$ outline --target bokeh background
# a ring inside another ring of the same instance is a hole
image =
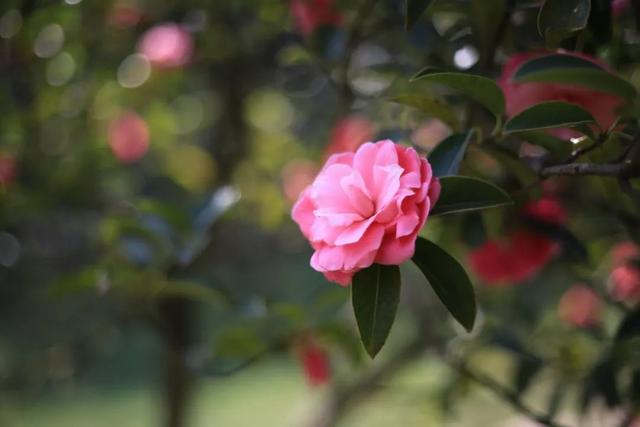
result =
[[[426,65],[499,77],[502,65],[513,52],[545,49],[535,25],[540,1],[438,1],[406,32],[404,1],[151,0],[2,0],[0,10],[0,427],[275,426],[504,426],[534,426],[514,409],[508,398],[487,390],[454,368],[445,355],[459,355],[531,403],[578,425],[616,425],[625,415],[598,385],[585,410],[575,410],[603,346],[631,305],[609,294],[611,273],[618,265],[610,250],[637,234],[637,215],[614,181],[605,179],[557,179],[545,182],[544,193],[571,234],[561,232],[562,251],[551,251],[549,241],[526,241],[523,258],[538,254],[516,277],[498,277],[499,287],[474,272],[482,314],[477,329],[468,335],[452,322],[413,266],[404,266],[403,302],[390,341],[374,363],[363,356],[349,302],[349,290],[329,283],[309,266],[311,250],[289,215],[292,204],[331,153],[352,150],[365,141],[389,138],[427,152],[452,132],[450,124],[388,99],[409,90],[407,78]],[[535,176],[526,168],[550,153],[516,141],[510,157],[472,148],[462,170],[498,182],[520,198],[514,207],[429,221],[422,234],[444,245],[469,267],[469,254],[489,239],[503,238],[516,228]],[[608,37],[581,40],[582,49],[605,60],[634,84],[640,84],[638,38],[633,14],[608,7]],[[624,261],[623,280],[636,296],[640,275]],[[457,113],[464,114],[469,103],[443,92]],[[469,120],[490,129],[491,118],[476,109]],[[561,299],[575,283],[586,281],[591,286]],[[637,249],[629,243],[627,257],[637,256]]]

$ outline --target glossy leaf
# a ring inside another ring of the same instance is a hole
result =
[[[576,105],[557,101],[551,101],[535,105],[523,111],[515,116],[506,123],[504,129],[505,133],[515,133],[542,129],[572,127],[585,124],[590,124],[595,122],[593,116],[588,112],[582,108]]]
[[[475,322],[477,308],[476,305],[474,289],[464,268],[459,264],[457,260],[437,245],[423,238],[417,238],[415,253],[412,259],[424,275],[440,300],[451,314],[467,331],[471,331]]]
[[[439,199],[435,206],[430,210],[430,215],[439,215],[459,212],[479,210],[510,204],[513,202],[508,194],[498,187],[485,181],[475,178],[462,176],[441,177],[440,182],[442,187]]]
[[[607,71],[593,62],[571,55],[553,54],[535,58],[526,62],[515,71],[514,78],[515,82],[542,82],[568,84],[585,87],[596,91],[610,93],[625,98],[630,98],[636,95],[636,90],[629,82]]]
[[[430,4],[432,0],[405,0],[405,30],[411,30],[415,24]]]
[[[549,42],[556,42],[571,35],[575,32],[583,29],[587,26],[591,8],[591,0],[546,0],[540,10],[538,17],[538,29],[540,34]]]
[[[458,118],[450,106],[440,100],[440,99],[419,94],[404,94],[389,99],[393,102],[409,106],[417,109],[428,116],[434,117],[439,119],[448,125],[453,129],[458,129],[460,126]]]
[[[490,111],[494,116],[499,117],[504,114],[505,108],[505,101],[502,91],[496,82],[486,77],[466,73],[446,72],[440,72],[427,68],[417,73],[412,79],[412,81],[419,80],[444,85],[456,90],[478,102]]]
[[[439,143],[436,147],[430,154],[428,158],[435,176],[439,177],[453,175],[457,174],[459,169],[460,164],[468,145],[473,138],[477,136],[477,133],[474,129],[465,134],[454,134]]]
[[[376,264],[355,274],[352,283],[352,304],[363,344],[368,354],[373,358],[380,350],[385,343],[395,318],[400,294],[400,274],[398,266],[387,266]]]

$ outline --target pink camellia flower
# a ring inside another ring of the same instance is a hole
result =
[[[114,155],[121,161],[125,163],[129,163],[134,162],[144,156],[148,149],[149,145],[149,131],[146,122],[136,113],[132,111],[127,111],[118,116],[109,123],[108,130],[108,143]]]
[[[315,250],[310,265],[316,270],[323,273],[328,280],[344,285],[349,284],[353,275],[359,270],[376,263],[387,265],[397,265],[411,258],[414,252],[417,235],[427,219],[430,209],[437,201],[440,191],[439,181],[432,176],[431,166],[426,159],[419,156],[414,149],[401,146],[389,140],[365,143],[354,153],[344,153],[332,155],[311,185],[304,190],[292,210],[292,217]]]
[[[632,303],[640,301],[640,267],[637,263],[640,259],[640,248],[632,242],[624,242],[617,245],[612,251],[613,269],[609,277],[609,284],[610,292],[615,299]]]
[[[147,58],[152,65],[159,68],[173,68],[183,66],[190,60],[193,49],[193,42],[190,33],[177,24],[173,23],[164,23],[156,26],[147,31],[143,36],[138,45],[138,51]]]
[[[8,187],[15,179],[17,175],[17,165],[14,157],[10,155],[6,154],[0,154],[0,187]]]
[[[624,99],[617,96],[584,88],[576,85],[551,83],[528,82],[524,83],[515,83],[512,79],[514,74],[521,65],[530,60],[549,54],[548,52],[528,52],[514,55],[504,64],[499,83],[504,92],[506,104],[506,115],[511,117],[536,104],[548,101],[561,101],[578,105],[591,113],[600,127],[607,130],[614,122],[617,116],[615,110],[624,104]],[[593,57],[580,53],[561,52],[564,54],[584,59],[606,68],[607,66]],[[550,132],[561,138],[568,138],[578,135],[575,131],[568,129],[557,129]]]
[[[587,328],[595,326],[600,321],[601,301],[597,294],[592,289],[585,285],[581,284],[576,284],[569,289],[561,298],[558,309],[558,315],[563,321],[571,325],[582,328]]]
[[[374,128],[371,122],[367,119],[361,116],[353,115],[344,118],[337,123],[331,132],[330,141],[325,152],[326,157],[336,153],[349,152],[355,152],[360,145],[373,139],[374,135]]]
[[[470,252],[469,259],[470,265],[473,270],[486,284],[494,286],[503,286],[528,280],[537,274],[557,253],[559,249],[559,245],[547,236],[526,228],[519,228],[506,238],[489,240]],[[537,201],[529,203],[523,207],[521,214],[526,217],[550,224],[561,225],[566,221],[566,212],[556,200],[551,198],[543,198]]]
[[[307,36],[314,32],[318,27],[325,26],[338,26],[342,24],[342,16],[335,7],[334,0],[289,0],[290,12],[293,17],[297,29],[302,35]]]

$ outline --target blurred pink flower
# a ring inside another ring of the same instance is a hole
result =
[[[146,57],[152,65],[161,68],[171,68],[183,66],[190,60],[193,50],[193,42],[190,33],[177,24],[173,23],[166,23],[155,26],[147,31],[143,36],[138,45],[138,51]]]
[[[375,133],[373,125],[367,118],[355,115],[342,118],[334,127],[331,133],[329,143],[325,151],[325,158],[333,154],[345,152],[354,152],[364,143],[372,140]]]
[[[0,154],[0,186],[4,187],[8,187],[15,179],[18,171],[16,162],[14,157],[10,155],[6,154]]]
[[[333,0],[290,0],[289,5],[290,12],[293,17],[296,28],[302,35],[307,36],[314,32],[318,27],[325,26],[337,26],[341,25],[343,20],[342,16],[336,8]]]
[[[582,328],[592,327],[598,323],[600,318],[601,305],[601,300],[595,292],[587,286],[582,284],[576,284],[569,289],[561,298],[558,309],[558,315],[563,321],[571,325]]]
[[[282,184],[284,193],[288,200],[292,202],[295,202],[302,191],[313,182],[314,179],[318,172],[318,166],[314,163],[310,161],[299,159],[294,159],[285,165],[282,171]]]
[[[115,3],[108,13],[108,21],[110,25],[119,28],[128,28],[134,26],[140,22],[142,15],[140,9],[133,5],[121,3]]]
[[[614,17],[619,17],[629,8],[630,4],[630,0],[612,0],[611,4],[612,8],[612,13]]]
[[[634,303],[640,301],[640,265],[636,264],[640,261],[640,248],[632,242],[624,242],[615,246],[612,251],[612,255],[613,269],[609,277],[609,287],[611,295],[616,299],[621,301]]]
[[[328,354],[324,348],[312,337],[307,336],[299,340],[296,351],[308,383],[312,387],[324,385],[331,381],[331,368]]]
[[[430,119],[426,121],[415,130],[412,135],[412,141],[418,146],[427,150],[432,150],[443,140],[451,134],[451,129],[444,123],[440,120],[436,119]]]
[[[507,116],[511,117],[536,104],[547,101],[561,101],[579,105],[592,114],[601,128],[608,129],[614,122],[616,118],[615,110],[624,104],[620,97],[569,84],[543,83],[534,82],[520,83],[513,82],[512,77],[520,66],[531,59],[549,54],[549,52],[527,52],[514,55],[504,64],[499,83],[505,94]],[[566,52],[558,52],[566,55],[578,57],[592,62],[606,68],[605,64],[594,58],[582,53]],[[557,136],[566,139],[579,135],[578,133],[570,129],[557,129],[550,132]]]
[[[547,236],[525,228],[521,228],[514,231],[510,236],[501,239],[489,240],[470,252],[469,261],[472,269],[487,285],[496,286],[505,286],[528,280],[534,276],[555,256],[559,249],[558,244]],[[566,213],[557,200],[550,198],[544,198],[537,201],[531,202],[523,207],[521,214],[539,221],[559,225],[563,224],[566,220]]]
[[[121,161],[125,163],[130,163],[139,159],[145,155],[149,146],[149,131],[146,122],[136,113],[132,111],[126,111],[111,121],[108,127],[108,143],[114,155]]]
[[[430,208],[436,203],[440,192],[440,184],[432,175],[431,167],[426,159],[419,156],[413,148],[406,148],[387,140],[361,145],[355,153],[344,153],[332,155],[311,185],[304,190],[292,210],[292,217],[315,250],[310,265],[316,270],[323,273],[328,280],[347,286],[356,272],[373,264],[397,265],[411,258],[414,252],[417,235],[427,219]]]

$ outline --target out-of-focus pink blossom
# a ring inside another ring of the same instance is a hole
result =
[[[309,385],[313,387],[324,385],[331,381],[331,368],[328,354],[324,348],[311,337],[304,337],[297,343],[297,353],[306,378]]]
[[[611,4],[613,16],[617,18],[623,15],[623,14],[630,6],[630,0],[612,0]]]
[[[183,66],[190,60],[193,50],[193,43],[191,34],[179,25],[175,23],[164,23],[156,26],[150,29],[143,35],[141,40],[138,45],[138,51],[148,59],[153,66],[161,68],[173,68]]]
[[[510,235],[504,238],[487,241],[470,252],[469,261],[472,269],[488,286],[505,286],[527,280],[535,276],[557,253],[559,249],[558,244],[547,236],[526,228],[519,228]],[[521,214],[527,217],[550,224],[561,225],[566,221],[566,213],[564,209],[555,199],[544,198],[537,201],[529,203],[523,207]]]
[[[444,123],[440,120],[436,119],[429,119],[417,128],[412,135],[412,141],[418,146],[427,150],[431,151],[443,140],[451,134],[451,129]]]
[[[129,28],[134,26],[140,22],[142,15],[140,9],[133,5],[120,3],[116,3],[110,10],[108,14],[108,21],[110,25],[119,28]]]
[[[521,65],[530,60],[549,54],[549,52],[528,52],[514,55],[504,64],[499,83],[505,94],[507,116],[511,117],[536,104],[547,101],[561,101],[578,105],[591,113],[601,128],[608,129],[614,122],[616,118],[616,110],[623,105],[624,100],[617,96],[570,84],[546,83],[533,82],[517,83],[513,81],[513,75]],[[566,55],[578,57],[606,68],[605,64],[590,56],[580,53],[558,52]],[[556,129],[551,132],[560,138],[571,138],[579,134],[571,129]]]
[[[135,162],[146,154],[149,146],[149,131],[146,122],[136,113],[132,111],[126,111],[111,121],[108,127],[108,143],[114,155],[121,161],[125,163]]]
[[[294,20],[295,25],[297,29],[302,35],[307,36],[314,32],[318,28],[324,26],[340,26],[343,20],[342,16],[336,8],[333,0],[290,0],[289,5],[291,14]]]
[[[426,159],[418,155],[414,149],[401,146],[389,140],[365,143],[354,153],[349,152],[332,155],[311,185],[304,190],[292,210],[292,217],[315,250],[310,263],[315,270],[323,273],[327,279],[344,286],[348,285],[356,272],[375,263],[386,265],[397,265],[413,257],[418,232],[426,222],[431,206],[435,205],[440,193],[440,182],[433,177],[430,165]]]
[[[640,265],[637,264],[640,262],[640,248],[632,242],[624,242],[615,246],[612,251],[612,257],[613,269],[609,277],[609,287],[611,295],[616,299],[620,301],[634,303],[640,301]]]
[[[600,321],[601,301],[597,294],[592,289],[585,285],[581,284],[576,284],[567,291],[561,298],[558,309],[558,315],[563,321],[571,325],[582,328],[586,328],[595,326]]]
[[[17,164],[14,157],[10,155],[6,154],[0,154],[0,186],[6,188],[12,183],[13,183],[17,175],[18,170],[17,168]]]
[[[355,152],[363,143],[371,141],[373,139],[375,132],[373,124],[366,118],[356,115],[352,115],[342,119],[336,124],[332,130],[329,143],[325,151],[325,159],[331,155],[336,153],[351,152]]]
[[[282,171],[282,181],[283,191],[288,200],[292,202],[295,202],[303,190],[312,183],[319,170],[318,166],[314,163],[310,161],[299,159],[295,159],[286,164]]]

